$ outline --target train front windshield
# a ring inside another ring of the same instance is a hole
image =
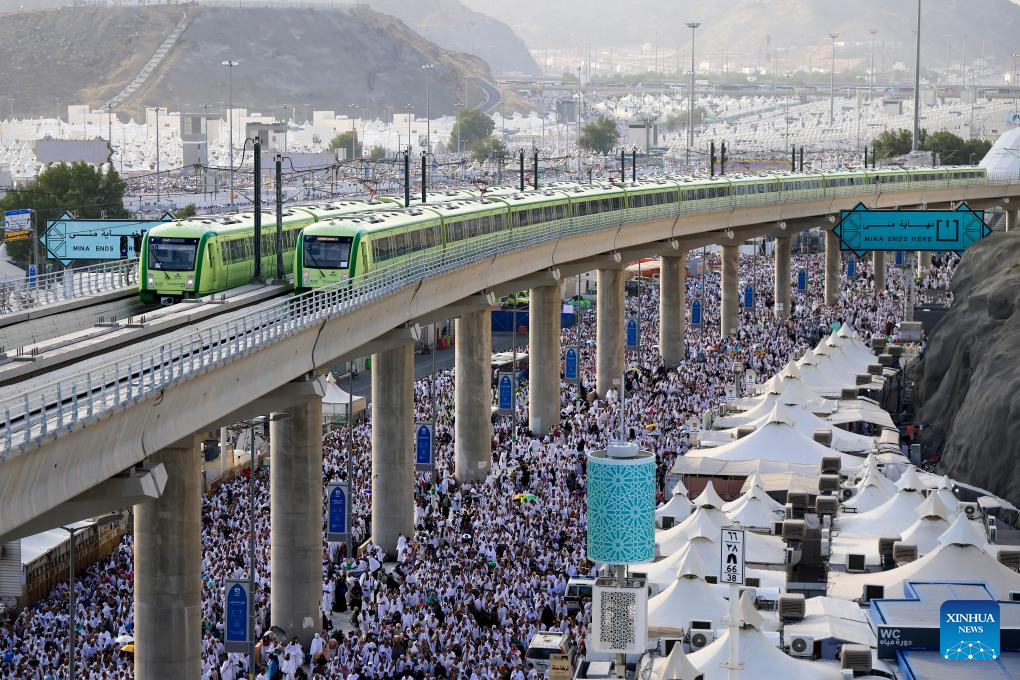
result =
[[[349,260],[352,242],[352,237],[309,235],[304,237],[304,264],[305,268],[326,269],[345,269],[349,267]]]
[[[198,242],[198,238],[156,237],[150,237],[148,255],[150,269],[165,271],[194,271]]]

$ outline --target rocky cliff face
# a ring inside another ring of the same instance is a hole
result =
[[[953,279],[954,304],[933,333],[923,363],[918,398],[921,404],[917,419],[928,426],[922,437],[929,450],[942,450],[941,468],[953,477],[989,490],[1020,504],[1020,467],[1015,459],[1020,450],[1020,232],[994,234],[968,249]]]

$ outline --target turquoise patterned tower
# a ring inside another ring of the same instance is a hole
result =
[[[654,559],[655,479],[656,466],[654,453],[639,450],[634,444],[610,443],[608,450],[589,453],[587,491],[588,509],[587,554],[590,560],[615,565],[624,565],[650,561]]]

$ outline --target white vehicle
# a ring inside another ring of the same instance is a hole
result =
[[[525,663],[530,664],[541,674],[550,669],[550,656],[554,654],[561,654],[566,656],[573,665],[576,650],[563,633],[542,632],[533,636],[528,646]]]

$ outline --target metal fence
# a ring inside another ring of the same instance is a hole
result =
[[[111,409],[125,407],[157,392],[281,340],[321,322],[371,304],[418,282],[492,258],[494,254],[508,253],[568,236],[620,228],[630,224],[779,202],[821,200],[846,195],[862,195],[861,186],[779,193],[765,193],[636,209],[632,211],[564,219],[490,235],[434,253],[424,253],[326,289],[293,296],[229,321],[217,323],[152,349],[49,384],[35,392],[10,398],[1,403],[0,462],[14,451],[24,449],[33,441],[58,434],[80,420],[92,418]],[[968,183],[956,182],[952,186],[988,186],[988,181],[981,180]],[[926,181],[923,188],[944,188],[950,183]],[[896,185],[896,191],[916,190],[919,186]],[[876,186],[874,192],[890,193],[892,186]]]
[[[83,267],[66,269],[31,277],[27,275],[21,279],[0,282],[0,314],[12,313],[125,289],[137,285],[137,259],[126,259]]]

